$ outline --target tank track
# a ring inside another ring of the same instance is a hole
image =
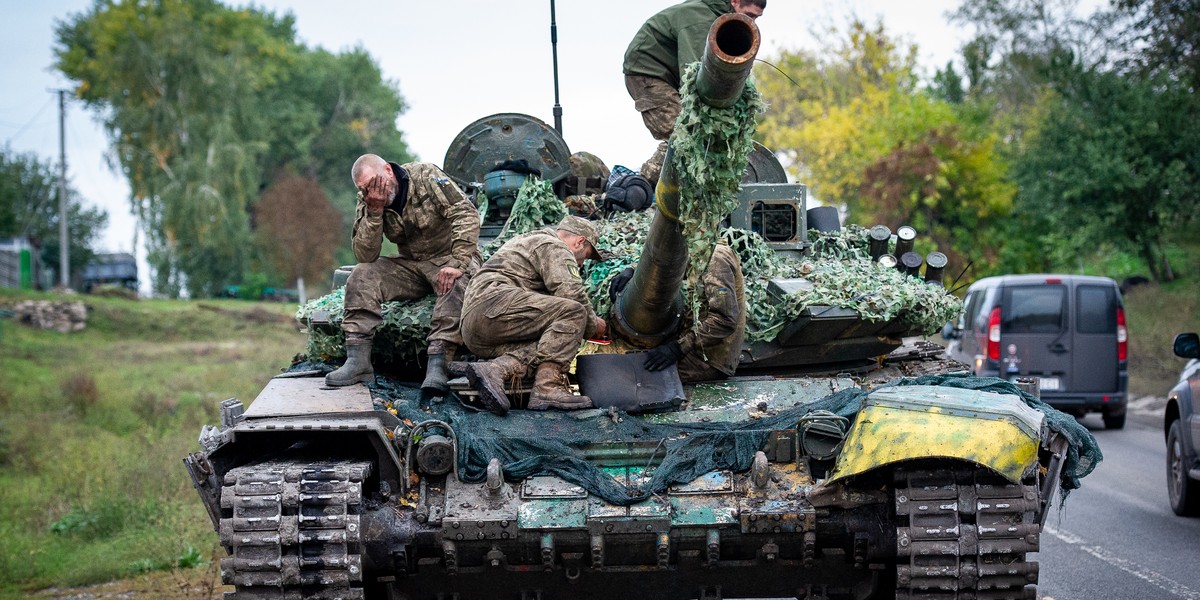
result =
[[[220,540],[231,554],[220,563],[223,583],[235,585],[236,591],[225,593],[226,600],[360,600],[364,598],[359,516],[362,500],[362,483],[371,472],[371,463],[356,461],[321,461],[275,460],[232,469],[225,475],[221,499],[222,516],[219,526]]]
[[[1027,553],[1037,551],[1041,529],[1036,517],[1039,508],[1037,490],[1034,485],[1013,485],[1003,478],[980,469],[964,467],[955,469],[900,470],[895,477],[895,503],[897,517],[897,600],[1022,600],[1036,598],[1038,563],[1026,560]]]

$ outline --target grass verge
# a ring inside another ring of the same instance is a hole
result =
[[[88,306],[87,329],[72,334],[33,329],[6,318],[0,323],[0,525],[0,597],[129,577],[146,579],[151,573],[202,573],[212,565],[216,537],[180,460],[196,448],[201,424],[217,422],[217,403],[233,396],[249,403],[269,378],[280,371],[305,344],[292,317],[293,305],[228,301],[196,302],[51,295],[0,290],[0,309],[23,299],[84,301]],[[166,588],[203,590],[203,577],[195,574],[164,578]]]

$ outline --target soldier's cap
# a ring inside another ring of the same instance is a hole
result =
[[[594,225],[589,221],[580,217],[569,215],[560,220],[555,229],[567,231],[585,238],[591,248],[591,253],[589,257],[593,260],[602,261],[611,259],[614,255],[610,251],[598,249],[598,234]]]

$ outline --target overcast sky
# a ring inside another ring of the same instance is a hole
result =
[[[301,42],[335,51],[362,46],[377,60],[385,77],[397,84],[409,108],[396,124],[419,159],[441,164],[448,145],[459,131],[478,118],[501,112],[527,113],[553,124],[554,94],[551,57],[549,0],[462,0],[373,2],[318,0],[273,0],[254,3],[277,13],[292,12]],[[557,0],[558,58],[564,137],[572,151],[587,150],[609,163],[637,168],[655,147],[624,89],[621,62],[628,41],[646,17],[673,3],[666,0]],[[0,141],[17,151],[32,151],[56,163],[59,154],[57,100],[52,91],[69,83],[51,69],[54,22],[88,9],[91,0],[0,1]],[[813,47],[808,33],[814,24],[843,24],[852,12],[871,22],[881,17],[888,31],[918,45],[921,66],[926,73],[952,59],[968,34],[948,24],[944,13],[958,4],[955,0],[862,0],[848,1],[770,0],[764,16],[757,21],[765,41],[758,57],[768,59],[784,49]],[[134,244],[134,221],[129,211],[128,186],[108,166],[107,141],[94,116],[79,102],[68,102],[66,144],[69,179],[88,202],[108,210],[111,224],[101,242],[101,251],[130,251]],[[347,176],[346,194],[354,193]]]

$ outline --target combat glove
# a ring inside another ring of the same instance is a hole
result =
[[[649,371],[660,371],[676,363],[683,357],[684,353],[680,345],[677,341],[672,341],[661,345],[649,351],[643,365],[644,368]]]

